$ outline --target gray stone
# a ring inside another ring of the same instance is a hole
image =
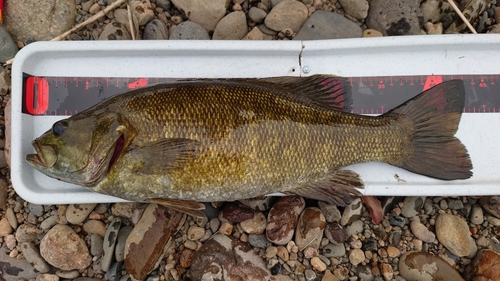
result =
[[[308,15],[308,10],[306,6],[302,3],[294,0],[285,0],[273,7],[273,9],[269,13],[264,22],[266,26],[273,30],[278,31],[285,32],[286,30],[290,30],[294,33],[298,32],[301,27],[307,19]]]
[[[37,1],[25,0],[18,0],[6,2],[4,14],[5,16],[3,23],[5,28],[12,36],[15,41],[25,42],[28,38],[37,41],[43,41],[50,40],[55,37],[70,29],[75,22],[76,12],[75,0],[41,0]]]
[[[125,226],[119,230],[115,250],[115,260],[119,262],[124,261],[124,256],[125,246],[126,240],[131,232],[132,232],[133,228],[132,226]]]
[[[93,232],[90,236],[90,252],[92,256],[100,256],[103,252],[103,237],[98,234],[94,233]]]
[[[449,27],[449,26],[453,21],[452,12],[454,12],[453,8],[450,5],[447,1],[439,0],[425,0],[420,6],[423,17],[424,24],[428,22],[435,23],[442,22],[445,28]]]
[[[434,233],[430,231],[427,227],[418,221],[412,221],[410,224],[410,228],[413,234],[419,239],[423,241],[428,243],[432,243],[434,242],[436,238]]]
[[[425,202],[426,197],[424,196],[409,196],[404,199],[403,204],[403,208],[402,206],[401,212],[404,217],[411,218],[419,214],[419,213],[423,206]]]
[[[336,244],[326,244],[321,251],[324,256],[329,258],[332,257],[341,257],[345,256],[346,252],[346,250],[344,244],[334,245]]]
[[[409,281],[414,280],[430,281],[433,280],[449,280],[464,281],[460,274],[447,262],[441,258],[430,253],[424,252],[407,252],[400,257],[398,268],[402,277]]]
[[[169,10],[171,6],[171,1],[169,0],[156,0],[156,6],[163,9],[164,10]]]
[[[36,226],[29,224],[23,224],[19,226],[19,227],[16,231],[15,236],[18,243],[27,242],[33,242],[37,240],[37,236],[40,232],[37,228]]]
[[[500,196],[485,196],[481,198],[480,198],[479,202],[485,211],[490,214],[498,218],[500,218]]]
[[[15,56],[18,50],[18,47],[8,32],[1,26],[0,27],[0,62],[4,63],[5,62]]]
[[[483,223],[484,221],[484,217],[482,208],[477,204],[473,204],[470,216],[470,221],[474,224],[479,225]]]
[[[30,242],[23,242],[20,246],[20,248],[24,256],[28,262],[33,265],[34,268],[41,273],[45,273],[49,272],[50,268],[46,261],[42,258],[37,247],[32,243]]]
[[[256,23],[260,23],[264,21],[265,17],[267,16],[267,12],[263,10],[256,7],[251,7],[248,13],[249,18],[254,22]]]
[[[321,210],[325,217],[327,223],[335,222],[339,222],[341,218],[341,214],[337,206],[323,201],[318,201],[318,206]]]
[[[175,27],[171,33],[169,39],[172,40],[209,40],[210,38],[207,31],[199,24],[191,21],[185,21]]]
[[[250,234],[248,237],[248,241],[253,247],[265,249],[270,246],[271,246],[271,242],[267,239],[265,235],[261,234]]]
[[[73,279],[78,277],[79,275],[79,274],[78,270],[65,271],[63,270],[57,270],[55,274],[61,278],[68,279]]]
[[[125,27],[121,24],[117,22],[113,22],[108,24],[104,27],[102,32],[99,36],[98,40],[130,40],[132,39],[130,34]]]
[[[366,21],[366,25],[370,28],[380,31],[384,36],[405,35],[416,35],[420,34],[420,27],[418,18],[421,17],[420,4],[420,0],[401,0],[397,2],[390,0],[372,0],[370,3],[370,7]]]
[[[69,205],[66,211],[66,218],[69,223],[74,224],[79,224],[83,222],[88,216],[92,211],[96,205],[95,203],[93,204],[73,204]]]
[[[11,281],[25,279],[35,279],[39,272],[25,259],[18,259],[15,257],[10,257],[8,253],[10,252],[4,244],[0,249],[0,275],[4,280]]]
[[[352,224],[346,227],[346,234],[347,238],[348,238],[355,234],[361,233],[363,230],[363,223],[361,220],[357,220],[353,222],[352,223]]]
[[[164,22],[158,19],[154,19],[147,23],[145,27],[143,34],[143,39],[146,40],[164,40],[168,39],[168,30]]]
[[[119,231],[121,224],[120,218],[114,218],[110,223],[107,228],[106,233],[104,237],[103,248],[104,253],[103,257],[101,261],[102,270],[107,272],[110,267],[114,256],[114,251]]]
[[[362,32],[361,28],[357,24],[336,13],[321,11],[316,11],[308,19],[294,38],[294,40],[314,40],[329,39],[352,38],[356,38],[361,37]]]
[[[109,270],[106,273],[107,278],[108,276],[108,280],[115,281],[119,281],[122,276],[121,274],[123,262],[114,262],[111,266]]]
[[[229,4],[229,0],[172,0],[173,3],[177,8],[180,11],[191,21],[197,23],[203,27],[207,31],[214,31],[217,24],[225,15]]]
[[[28,206],[28,208],[33,215],[37,217],[39,217],[43,215],[44,211],[43,205],[33,204],[34,203],[29,203]]]
[[[150,21],[155,18],[155,15],[153,9],[151,8],[151,4],[149,0],[129,0],[130,9],[132,12],[136,17],[140,26],[144,26],[145,25]]]
[[[278,33],[278,32],[269,28],[264,24],[259,24],[261,25],[258,25],[259,30],[264,34],[266,35],[273,36],[277,35]]]
[[[212,39],[215,40],[239,40],[243,38],[248,32],[248,30],[245,13],[242,11],[236,11],[229,14],[220,20],[215,29]]]
[[[362,20],[366,18],[368,14],[369,5],[367,0],[340,0],[340,3],[344,9],[345,12],[349,15],[359,20]]]
[[[248,207],[256,211],[265,211],[269,210],[276,201],[278,197],[270,196],[265,196],[262,198],[255,198],[239,200],[239,202]],[[273,32],[276,34],[275,30]]]
[[[43,230],[49,229],[58,223],[58,219],[59,219],[57,215],[52,215],[41,222],[40,227]]]

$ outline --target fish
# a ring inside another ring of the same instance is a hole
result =
[[[63,181],[83,186],[93,191],[133,201],[158,203],[192,215],[199,215],[205,206],[200,202],[231,201],[256,197],[273,193],[294,194],[344,207],[361,194],[364,184],[358,173],[343,168],[356,163],[376,161],[396,166],[421,175],[444,180],[462,180],[472,177],[472,163],[466,148],[455,135],[459,125],[465,97],[463,80],[446,81],[431,88],[380,116],[366,116],[351,113],[352,98],[349,83],[346,79],[330,75],[313,75],[306,77],[278,77],[254,79],[197,79],[178,81],[136,89],[111,98],[68,118],[55,122],[50,129],[32,142],[35,152],[26,156],[27,163],[45,175]]]

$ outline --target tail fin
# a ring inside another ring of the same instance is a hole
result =
[[[452,80],[440,84],[420,94],[414,98],[387,113],[388,114],[395,113],[405,115],[413,124],[413,135],[409,151],[409,156],[397,165],[403,168],[416,173],[445,180],[466,179],[472,177],[472,163],[465,147],[455,136],[460,121],[465,99],[465,90],[462,80]]]

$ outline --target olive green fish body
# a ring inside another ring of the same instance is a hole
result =
[[[53,129],[33,142],[38,155],[27,157],[28,162],[47,175],[84,185],[95,191],[135,201],[149,201],[156,198],[167,198],[175,200],[218,201],[243,199],[276,192],[294,193],[308,197],[344,204],[360,193],[353,187],[363,187],[357,173],[338,169],[354,163],[380,161],[408,169],[415,172],[444,179],[468,178],[472,167],[465,148],[454,136],[460,117],[460,105],[463,101],[463,87],[460,82],[437,88],[429,94],[424,93],[396,109],[378,117],[356,115],[346,112],[349,101],[343,80],[326,76],[299,79],[299,84],[293,80],[204,80],[179,82],[135,90],[113,98],[55,125]],[[85,141],[91,142],[78,150],[81,157],[90,159],[78,165],[61,163],[76,162],[70,156],[58,155],[53,167],[46,167],[52,153],[44,143],[57,142],[50,147],[57,147]],[[420,159],[416,153],[452,167],[451,171],[434,172],[435,167]],[[450,155],[433,156],[436,150],[441,150],[442,142],[452,147],[444,151]],[[434,115],[445,117],[436,117],[438,129],[427,121]],[[325,85],[335,79],[335,89],[329,90]],[[86,175],[70,175],[70,171],[84,171]],[[82,132],[72,133],[77,123]],[[73,133],[78,140],[65,138]],[[451,165],[451,158],[461,160]],[[63,128],[63,134],[55,133],[59,128]],[[421,106],[430,109],[417,111]]]

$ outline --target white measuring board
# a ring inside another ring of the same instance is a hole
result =
[[[39,204],[59,204],[101,202],[118,202],[124,200],[88,191],[82,187],[51,179],[32,168],[25,161],[26,155],[33,152],[31,141],[50,128],[54,122],[68,116],[60,115],[31,115],[22,112],[24,75],[59,77],[152,77],[189,78],[219,78],[297,76],[317,74],[330,74],[348,77],[359,77],[352,83],[379,83],[381,76],[397,78],[401,76],[424,77],[431,75],[452,75],[457,79],[464,77],[473,82],[482,74],[488,84],[500,76],[500,35],[444,35],[440,36],[413,36],[310,41],[119,41],[38,42],[31,44],[21,50],[16,57],[12,70],[11,179],[16,192],[27,201]],[[464,113],[457,135],[468,149],[474,166],[472,179],[453,181],[442,181],[415,174],[383,163],[364,163],[347,167],[361,174],[366,186],[361,192],[367,195],[472,195],[500,194],[500,152],[497,148],[497,141],[500,137],[500,113]],[[407,182],[401,182],[394,178],[396,174]],[[391,78],[386,87],[393,85]]]

